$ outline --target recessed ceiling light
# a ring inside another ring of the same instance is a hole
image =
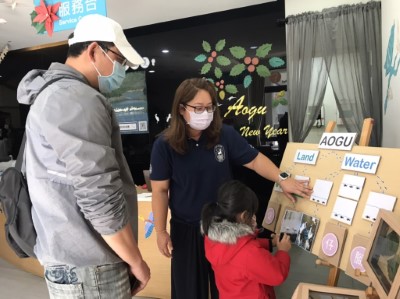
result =
[[[4,24],[8,22],[4,19],[2,18],[1,18],[0,19],[0,24]]]
[[[169,50],[168,49],[164,49],[163,48],[162,53],[169,53]]]
[[[154,70],[149,70],[149,73],[154,73],[156,71]]]

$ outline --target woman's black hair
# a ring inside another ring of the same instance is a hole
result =
[[[235,180],[231,180],[221,185],[218,191],[218,198],[217,202],[209,203],[204,206],[202,212],[202,225],[203,233],[207,236],[211,222],[221,222],[225,220],[233,223],[237,222],[237,216],[244,211],[247,219],[250,224],[252,216],[256,213],[258,206],[258,197],[251,189],[239,181]]]

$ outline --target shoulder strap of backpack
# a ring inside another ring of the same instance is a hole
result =
[[[18,155],[16,160],[15,167],[17,169],[20,171],[25,172],[25,159],[24,159],[26,140],[26,132],[25,130],[22,140]],[[53,79],[46,82],[41,88],[37,94],[36,97],[46,88],[53,83],[62,79],[67,79],[69,78],[84,82],[83,80],[77,78],[67,77],[58,77]]]

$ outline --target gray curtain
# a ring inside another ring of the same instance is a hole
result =
[[[311,123],[304,112],[306,105],[312,105],[321,106],[320,91],[324,90],[320,84],[326,84],[326,72],[328,72],[333,89],[340,116],[343,120],[345,126],[348,131],[360,134],[364,119],[370,117],[374,119],[374,124],[370,142],[370,146],[380,146],[382,135],[382,104],[381,7],[380,2],[371,1],[365,4],[347,5],[323,10],[322,13],[309,13],[288,17],[288,34],[287,46],[289,102],[293,141],[304,141],[318,113],[312,113],[310,117],[314,117]],[[306,75],[303,80],[299,75],[299,69],[311,68],[322,77],[309,79]],[[322,71],[312,60],[323,58],[326,68]],[[311,90],[307,93],[312,94],[311,89],[314,89],[315,99],[309,98],[307,103],[305,92],[307,88]],[[302,132],[294,127],[300,125],[304,121]],[[317,51],[309,53],[311,45]],[[299,40],[304,46],[294,44]],[[295,64],[300,60],[300,66]],[[314,39],[306,42],[310,37]],[[307,56],[311,54],[311,60]]]
[[[365,4],[347,5],[322,11],[324,23],[324,30],[327,36],[331,36],[329,47],[325,47],[325,58],[339,113],[348,132],[356,132],[360,135],[364,119],[370,117],[374,119],[374,124],[369,146],[381,146],[382,132],[382,64],[381,25],[381,2],[369,2]]]
[[[286,43],[287,51],[288,99],[291,137],[294,142],[303,142],[311,129],[319,113],[325,92],[327,80],[327,70],[322,55],[321,41],[324,37],[322,28],[323,21],[320,15],[312,13],[306,13],[295,16],[288,17],[287,30],[287,39]]]

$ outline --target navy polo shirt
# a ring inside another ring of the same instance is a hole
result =
[[[154,143],[151,156],[151,171],[150,178],[155,181],[170,180],[170,197],[169,206],[171,210],[171,215],[173,219],[193,224],[199,224],[201,217],[201,211],[204,204],[210,202],[216,201],[219,186],[226,181],[232,178],[231,167],[231,163],[242,165],[251,162],[258,155],[258,151],[254,148],[232,127],[224,125],[221,130],[219,143],[212,148],[206,149],[207,142],[205,134],[200,137],[199,141],[188,139],[189,150],[186,154],[182,155],[174,151],[161,135]]]

